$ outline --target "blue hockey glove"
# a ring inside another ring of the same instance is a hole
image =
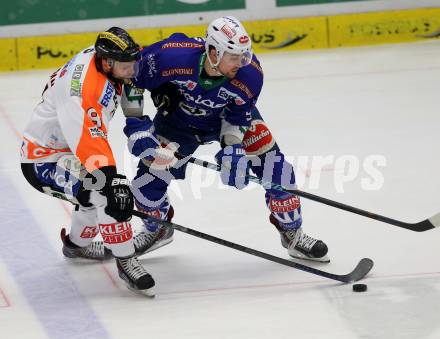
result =
[[[216,161],[221,167],[221,179],[223,184],[235,187],[238,189],[242,189],[247,186],[249,182],[249,178],[250,164],[246,156],[245,150],[243,148],[240,144],[235,144],[230,146],[227,146],[220,150],[215,156]]]
[[[137,157],[144,158],[151,158],[155,154],[155,150],[160,144],[154,132],[154,126],[152,120],[147,116],[142,116],[141,118],[133,117],[126,117],[126,125],[123,130],[125,134],[128,138],[128,146],[130,153]]]

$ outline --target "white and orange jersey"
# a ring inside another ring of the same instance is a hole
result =
[[[42,95],[42,100],[34,109],[29,122],[24,131],[21,152],[21,161],[26,163],[33,162],[56,162],[61,156],[74,153],[89,172],[104,166],[115,166],[115,160],[107,138],[108,125],[116,110],[121,99],[122,86],[112,84],[105,75],[99,72],[95,65],[95,53],[93,46],[79,53],[60,69],[53,73]]]

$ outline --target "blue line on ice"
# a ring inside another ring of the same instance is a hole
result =
[[[3,172],[0,182],[0,191],[5,198],[0,206],[1,223],[0,240],[0,260],[2,260],[46,331],[49,338],[53,339],[57,338],[111,338],[95,312],[81,293],[69,273],[65,270],[64,265],[59,256],[42,231],[40,226],[25,205],[24,200],[18,195],[17,191]]]

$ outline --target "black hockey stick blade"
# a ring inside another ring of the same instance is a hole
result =
[[[417,223],[411,224],[409,224],[408,229],[410,229],[417,232],[421,232],[429,230],[440,226],[440,213],[437,213],[437,214],[428,219],[425,220]]]
[[[270,188],[298,195],[304,198],[343,210],[372,219],[378,220],[398,227],[417,232],[422,232],[433,229],[440,226],[440,213],[437,214],[430,218],[417,223],[409,223],[384,216],[364,210],[332,200],[316,195],[296,189],[293,190],[287,189],[282,186],[275,183],[264,181],[253,175],[249,175],[249,180],[253,182],[261,185],[265,188]],[[177,155],[178,157],[194,164],[200,166],[217,171],[220,171],[220,166],[212,163],[189,156],[185,157],[181,155]]]
[[[327,278],[345,283],[350,283],[358,281],[362,279],[370,272],[374,265],[373,259],[367,258],[362,258],[352,272],[344,275],[339,275],[319,270],[312,267],[306,266],[295,262],[287,261],[294,264],[296,266],[290,265],[291,266],[304,271]]]
[[[349,283],[360,280],[367,275],[372,268],[374,263],[371,259],[365,258],[360,261],[353,271],[345,275],[339,275],[330,273],[305,265],[278,257],[247,247],[204,233],[170,222],[154,218],[140,211],[133,211],[133,215],[145,219],[149,219],[162,225],[173,228],[184,233],[203,239],[243,252],[271,261],[287,266],[295,268],[315,275],[345,283]]]
[[[363,258],[358,264],[352,272],[344,276],[343,275],[344,282],[349,283],[355,282],[360,280],[364,278],[370,271],[373,268],[374,264],[373,260],[369,258]]]

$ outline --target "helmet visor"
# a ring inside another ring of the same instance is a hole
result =
[[[113,67],[112,68],[113,74],[116,78],[125,79],[129,79],[137,77],[139,73],[139,62],[135,61],[129,61],[125,62],[121,61],[115,61],[114,59],[113,63]]]
[[[245,51],[244,53],[238,54],[233,54],[228,52],[224,52],[223,57],[224,61],[229,64],[235,64],[239,66],[239,67],[243,67],[248,65],[251,63],[253,54],[252,51]]]

